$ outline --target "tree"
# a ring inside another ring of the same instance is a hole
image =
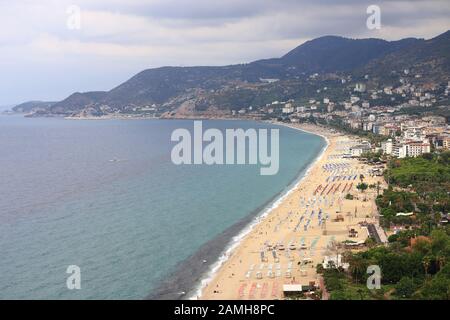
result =
[[[411,298],[417,289],[418,287],[417,283],[415,282],[413,278],[406,277],[402,277],[399,282],[395,285],[395,295],[402,298]]]
[[[360,256],[358,255],[352,255],[348,262],[349,264],[349,271],[356,283],[362,281],[366,273],[367,268],[368,264],[366,260]]]
[[[443,269],[436,274],[430,281],[426,281],[420,295],[422,299],[439,300],[450,300],[450,265],[446,265]]]
[[[360,182],[357,186],[357,189],[363,192],[368,188],[368,185],[367,184],[362,182],[361,184]]]

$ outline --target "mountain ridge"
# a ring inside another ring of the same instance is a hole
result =
[[[198,99],[198,95],[203,96],[205,107],[230,108],[220,104],[217,92],[226,91],[231,87],[248,86],[250,91],[252,85],[259,85],[267,79],[273,79],[273,83],[268,85],[275,86],[298,79],[305,79],[309,75],[316,73],[327,74],[337,74],[346,73],[360,76],[365,73],[383,77],[383,73],[402,68],[415,68],[420,72],[425,72],[428,66],[433,66],[433,73],[429,78],[438,81],[443,81],[448,78],[448,73],[436,72],[436,70],[448,70],[450,66],[449,48],[450,40],[450,30],[429,40],[410,38],[393,41],[373,38],[355,39],[329,35],[310,40],[291,50],[279,58],[258,60],[248,63],[223,66],[174,67],[168,66],[143,70],[117,86],[108,91],[97,91],[72,94],[67,98],[52,105],[47,109],[49,114],[72,115],[87,109],[96,114],[115,112],[128,112],[134,108],[149,105],[166,106],[168,110],[175,109],[188,100]],[[264,99],[247,99],[251,102]]]

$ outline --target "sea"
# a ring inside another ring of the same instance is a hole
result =
[[[262,176],[258,165],[175,165],[171,160],[171,151],[176,143],[170,140],[173,130],[184,128],[193,131],[193,120],[66,120],[59,118],[27,118],[17,115],[0,115],[0,299],[194,299],[225,257],[224,252],[235,246],[246,232],[298,182],[327,144],[322,137],[290,128],[262,122],[218,120],[203,121],[203,128],[232,129],[265,129],[278,128],[280,133],[280,168],[276,175]],[[74,288],[72,266],[76,266],[79,287]]]

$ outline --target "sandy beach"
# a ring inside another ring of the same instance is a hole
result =
[[[234,299],[248,300],[271,299],[283,299],[283,285],[288,284],[314,285],[322,289],[322,280],[316,272],[316,265],[323,262],[324,256],[336,256],[335,244],[347,240],[362,242],[368,237],[368,231],[364,224],[369,223],[377,224],[376,207],[375,203],[376,191],[368,189],[364,193],[356,189],[362,174],[367,185],[379,183],[384,186],[383,178],[369,175],[369,167],[355,159],[342,157],[356,142],[357,138],[337,133],[325,128],[312,125],[291,125],[297,128],[324,136],[328,142],[328,146],[312,166],[300,183],[247,234],[237,247],[227,254],[227,258],[203,290],[199,299]],[[345,199],[347,194],[353,195],[353,200]]]

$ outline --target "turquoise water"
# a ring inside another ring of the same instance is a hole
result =
[[[170,152],[174,144],[169,138],[175,128],[192,128],[194,122],[187,120],[100,121],[70,121],[59,119],[29,119],[13,116],[0,116],[0,299],[141,299],[149,295],[181,265],[200,248],[242,219],[256,213],[259,208],[285,189],[313,160],[324,146],[324,141],[319,137],[280,126],[280,170],[276,176],[260,176],[258,166],[174,166],[170,160]],[[243,121],[203,121],[204,128],[272,128],[272,125]],[[81,269],[81,290],[68,290],[66,286],[66,270],[69,265],[78,265]],[[223,241],[214,245],[222,248],[227,245]]]

